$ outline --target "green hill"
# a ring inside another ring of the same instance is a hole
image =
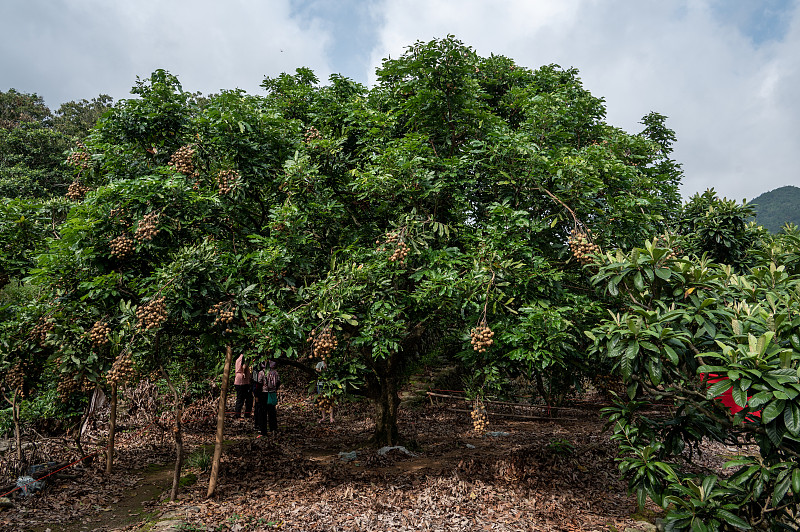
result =
[[[790,222],[800,226],[800,188],[793,186],[786,186],[764,193],[748,202],[756,209],[756,221],[773,233],[779,232],[786,223]]]

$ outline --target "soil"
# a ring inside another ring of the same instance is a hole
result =
[[[70,468],[71,479],[50,478],[42,493],[13,499],[15,507],[0,514],[0,530],[58,531],[163,530],[169,524],[173,530],[215,531],[286,530],[297,531],[368,530],[622,531],[644,519],[652,521],[659,515],[653,506],[639,513],[614,463],[615,449],[602,429],[598,398],[586,398],[563,419],[492,418],[487,435],[476,434],[464,405],[434,404],[425,400],[407,400],[401,409],[400,427],[405,446],[382,455],[367,443],[374,428],[369,403],[353,402],[337,406],[335,424],[317,422],[318,413],[306,395],[284,394],[279,405],[279,432],[258,438],[250,419],[227,419],[226,442],[217,494],[207,500],[208,473],[186,464],[183,475],[197,475],[197,482],[184,488],[177,502],[168,501],[175,452],[169,434],[159,427],[169,427],[168,415],[156,423],[130,421],[119,436],[114,474],[106,478],[102,458]],[[189,454],[213,445],[216,420],[212,401],[191,406],[185,413],[185,444]],[[53,459],[69,459],[71,451],[63,444],[50,450]],[[104,425],[97,426],[97,437],[102,438]],[[355,459],[346,462],[347,454],[355,451]]]

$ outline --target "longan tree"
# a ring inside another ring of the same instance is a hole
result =
[[[668,157],[668,134],[652,140],[648,135],[662,118],[650,117],[647,131],[634,136],[605,124],[603,102],[583,89],[575,71],[549,66],[532,72],[503,57],[483,58],[452,37],[411,46],[401,58],[383,61],[376,86],[370,90],[335,75],[328,86],[316,87],[316,79],[306,70],[264,81],[271,107],[301,125],[303,146],[286,163],[278,178],[285,197],[271,212],[271,232],[263,236],[258,257],[267,306],[260,320],[262,346],[285,356],[323,355],[334,365],[356,360],[366,367],[362,392],[376,402],[376,442],[386,444],[397,442],[398,389],[419,357],[434,349],[460,352],[465,364],[482,372],[484,380],[500,387],[505,377],[523,372],[539,382],[541,391],[587,367],[581,330],[601,313],[582,267],[602,245],[630,246],[638,237],[662,230],[677,203],[676,166]],[[492,334],[492,346],[470,344],[469,329]],[[288,271],[284,283],[264,273]],[[570,257],[570,239],[577,255]]]

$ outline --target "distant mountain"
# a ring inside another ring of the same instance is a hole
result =
[[[800,226],[800,188],[793,186],[786,186],[764,193],[748,202],[756,211],[756,222],[773,233],[779,232],[786,223],[790,222]]]

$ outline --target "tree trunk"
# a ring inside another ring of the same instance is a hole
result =
[[[397,424],[397,417],[400,400],[398,395],[399,379],[397,368],[400,355],[396,353],[391,355],[386,359],[376,361],[373,365],[374,378],[368,381],[369,395],[376,403],[375,421],[376,425],[375,432],[373,436],[373,443],[379,446],[390,446],[397,445],[399,440],[399,432]]]
[[[374,437],[375,443],[380,446],[393,446],[398,444],[399,438],[399,432],[397,424],[397,417],[400,400],[397,393],[397,384],[393,378],[381,378],[381,386],[380,395],[377,401],[376,410],[376,427]]]
[[[224,428],[225,412],[229,377],[233,351],[231,345],[226,345],[226,355],[223,372],[220,395],[218,406],[217,425],[215,447],[207,495],[207,497],[211,497],[215,492],[218,479],[224,433]]]
[[[115,435],[117,411],[117,385],[112,383],[111,388],[110,413],[109,418],[109,425],[108,444],[106,460],[106,474],[110,475],[112,471],[113,463],[115,440]]]
[[[176,500],[178,493],[183,460],[183,453],[182,430],[181,420],[182,414],[182,402],[179,393],[172,383],[166,371],[162,366],[160,370],[174,396],[174,409],[175,421],[174,436],[176,452],[176,459],[173,477],[173,483],[170,495],[170,501]]]
[[[24,454],[23,452],[20,426],[19,413],[20,408],[17,391],[14,391],[12,398],[12,417],[15,433],[16,452],[17,464],[20,469],[19,473],[24,474],[23,467]]]

